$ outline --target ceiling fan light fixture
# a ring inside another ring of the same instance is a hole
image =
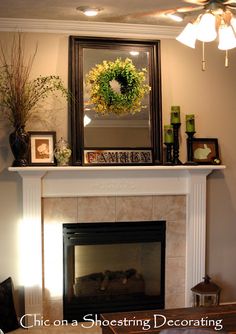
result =
[[[195,45],[197,37],[197,27],[196,25],[192,23],[188,23],[184,29],[176,38],[176,40],[189,47],[194,48],[195,48]]]
[[[97,15],[102,9],[100,8],[91,7],[85,6],[81,6],[76,8],[77,10],[82,12],[85,15],[89,17],[92,17]]]
[[[216,18],[213,14],[209,13],[206,13],[201,16],[199,24],[197,26],[197,39],[203,42],[210,42],[216,39],[217,35],[216,26]]]
[[[202,70],[204,71],[206,66],[205,53],[205,42],[212,42],[218,37],[219,40],[218,49],[225,51],[225,68],[229,67],[229,61],[228,54],[230,49],[236,48],[236,18],[234,10],[236,10],[236,0],[186,0],[184,1],[194,3],[197,1],[203,1],[202,3],[203,7],[199,10],[203,10],[202,14],[198,15],[197,19],[192,23],[188,23],[184,29],[176,39],[178,41],[192,48],[195,48],[196,39],[202,42]]]
[[[171,19],[175,21],[176,22],[182,22],[185,16],[183,13],[173,12],[169,13],[167,13],[166,16]]]
[[[232,27],[230,26],[225,25],[221,25],[219,28],[219,43],[218,48],[221,50],[228,50],[232,49],[236,47],[236,39],[235,34]]]

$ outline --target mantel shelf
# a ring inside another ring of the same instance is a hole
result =
[[[60,172],[67,171],[107,171],[105,170],[114,171],[171,171],[192,171],[196,170],[201,171],[205,171],[222,170],[227,167],[224,165],[199,165],[195,166],[185,165],[167,166],[163,165],[152,166],[146,165],[148,166],[39,166],[17,167],[9,167],[8,170],[12,172],[26,173],[35,171],[36,172],[50,172],[55,171]]]
[[[189,193],[189,185],[196,177],[205,183],[207,176],[215,170],[222,170],[226,167],[223,165],[201,165],[193,166],[185,165],[169,166],[161,165],[155,166],[146,165],[144,166],[65,166],[65,167],[51,166],[10,167],[8,171],[16,172],[22,177],[23,183],[28,182],[32,185],[35,182],[40,182],[42,187],[42,197],[65,197],[88,196],[124,196],[163,195],[168,195],[173,194],[177,195]]]

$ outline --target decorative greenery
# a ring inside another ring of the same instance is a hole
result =
[[[86,83],[90,90],[90,99],[89,103],[92,103],[96,112],[103,114],[115,113],[119,115],[127,113],[135,114],[140,111],[142,107],[141,103],[144,96],[151,88],[145,82],[145,77],[146,69],[142,69],[142,71],[138,71],[134,65],[131,59],[127,58],[123,61],[119,58],[114,61],[103,61],[102,64],[98,64],[90,70],[86,77]]]
[[[5,49],[1,43],[0,46],[0,61],[1,65],[0,70],[0,109],[10,122],[16,129],[25,125],[35,111],[38,103],[57,91],[61,92],[62,96],[69,97],[69,93],[65,88],[59,76],[52,75],[48,76],[41,76],[31,80],[30,78],[30,74],[37,51],[37,47],[32,55],[26,61],[25,57],[23,43],[21,34],[18,34],[18,37],[14,39],[10,50],[9,61]]]

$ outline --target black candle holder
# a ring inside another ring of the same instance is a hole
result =
[[[173,143],[164,143],[166,146],[166,156],[165,165],[173,165],[173,161],[172,152]]]
[[[172,161],[174,165],[182,165],[182,163],[179,159],[179,129],[181,125],[181,123],[172,123],[173,127],[174,138],[173,149],[173,159]]]
[[[187,137],[188,135],[187,140],[187,160],[185,164],[188,165],[197,165],[197,163],[193,161],[193,147],[192,145],[195,132],[190,132],[186,131]]]

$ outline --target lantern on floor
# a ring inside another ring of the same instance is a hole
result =
[[[207,275],[204,278],[203,277],[204,281],[198,284],[191,289],[193,293],[194,301],[194,305],[195,307],[202,306],[209,306],[218,305],[219,303],[221,288],[216,285],[215,283],[209,281],[212,279]]]

